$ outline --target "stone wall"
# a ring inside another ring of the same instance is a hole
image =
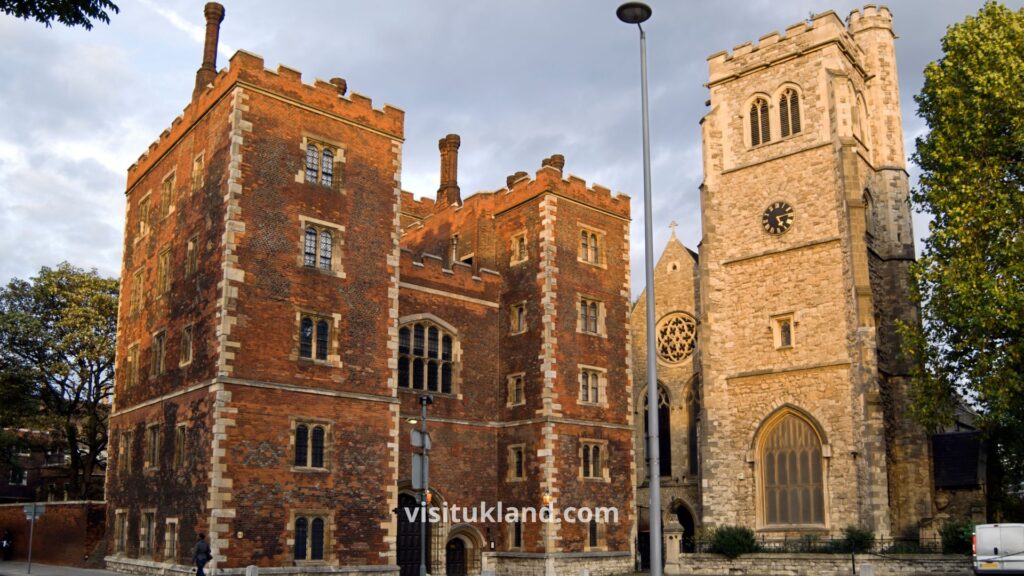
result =
[[[38,518],[34,529],[32,558],[33,562],[84,567],[96,550],[97,546],[103,539],[105,524],[105,503],[96,501],[69,501],[65,502],[40,502],[46,509]],[[27,560],[30,531],[30,522],[25,518],[24,507],[32,503],[0,504],[0,534],[10,530],[14,543],[12,560]]]
[[[873,555],[857,555],[852,562],[850,556],[822,554],[750,554],[731,560],[716,554],[680,554],[677,561],[669,561],[664,569],[666,575],[718,576],[726,574],[733,576],[849,576],[855,562],[859,576],[966,576],[972,574],[971,562],[963,556],[927,555],[905,555],[885,557]]]

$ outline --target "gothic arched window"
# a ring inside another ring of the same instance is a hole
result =
[[[770,526],[823,525],[825,521],[824,504],[822,443],[816,431],[807,420],[790,412],[778,418],[764,431],[759,450],[759,463],[761,467],[763,514],[764,524]]]
[[[801,130],[801,125],[798,93],[793,88],[789,88],[784,91],[780,97],[779,104],[780,124],[782,137],[786,137],[792,134],[798,134]]]
[[[327,319],[309,315],[303,315],[300,320],[299,341],[299,358],[327,361],[330,344],[330,325]]]
[[[305,517],[300,517],[295,519],[295,536],[294,559],[299,560],[305,560],[307,557],[308,521]]]
[[[659,463],[659,475],[664,477],[671,476],[671,441],[670,406],[667,393],[663,387],[658,386],[658,429]],[[646,393],[644,399],[644,427],[645,435],[644,448],[646,452],[650,433],[648,403]]]
[[[452,394],[454,386],[454,336],[443,328],[431,322],[422,320],[400,327],[399,335],[398,387]]]
[[[769,110],[768,101],[763,98],[757,98],[751,105],[749,114],[751,138],[751,146],[755,146],[765,143],[770,142],[771,138],[770,133]]]

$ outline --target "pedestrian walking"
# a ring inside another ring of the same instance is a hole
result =
[[[9,561],[12,559],[13,551],[13,537],[10,530],[5,530],[2,537],[0,540],[0,548],[2,548],[2,557],[4,561]]]
[[[193,549],[193,560],[197,568],[196,576],[205,576],[204,567],[211,558],[211,550],[210,545],[206,542],[204,533],[199,533],[198,540]]]

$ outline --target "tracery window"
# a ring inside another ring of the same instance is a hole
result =
[[[801,124],[798,92],[792,88],[788,88],[781,94],[779,102],[779,109],[781,132],[781,137],[786,137],[801,132]]]
[[[675,312],[667,315],[658,323],[656,340],[657,352],[660,359],[666,363],[673,364],[681,362],[690,356],[694,349],[696,333],[696,322],[692,316],[683,312]]]
[[[454,352],[455,338],[450,332],[429,321],[419,321],[400,327],[399,337],[398,385],[402,388],[439,392],[447,394],[453,392],[454,366]]]
[[[792,413],[787,413],[775,421],[765,433],[760,446],[760,460],[762,480],[763,517],[765,525],[824,525],[824,504],[822,442],[813,427],[804,419]]]
[[[755,146],[765,143],[770,142],[771,138],[770,133],[769,110],[768,101],[763,98],[757,98],[751,105],[749,115],[751,139],[751,146]]]

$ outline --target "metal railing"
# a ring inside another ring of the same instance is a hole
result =
[[[849,554],[853,552],[860,554],[890,555],[911,554],[943,554],[941,538],[924,539],[876,538],[868,545],[852,542],[845,538],[806,536],[800,538],[776,539],[761,538],[756,542],[756,549],[750,553],[791,553],[826,554]],[[715,553],[711,540],[684,538],[680,540],[679,552],[684,554],[689,553]]]

